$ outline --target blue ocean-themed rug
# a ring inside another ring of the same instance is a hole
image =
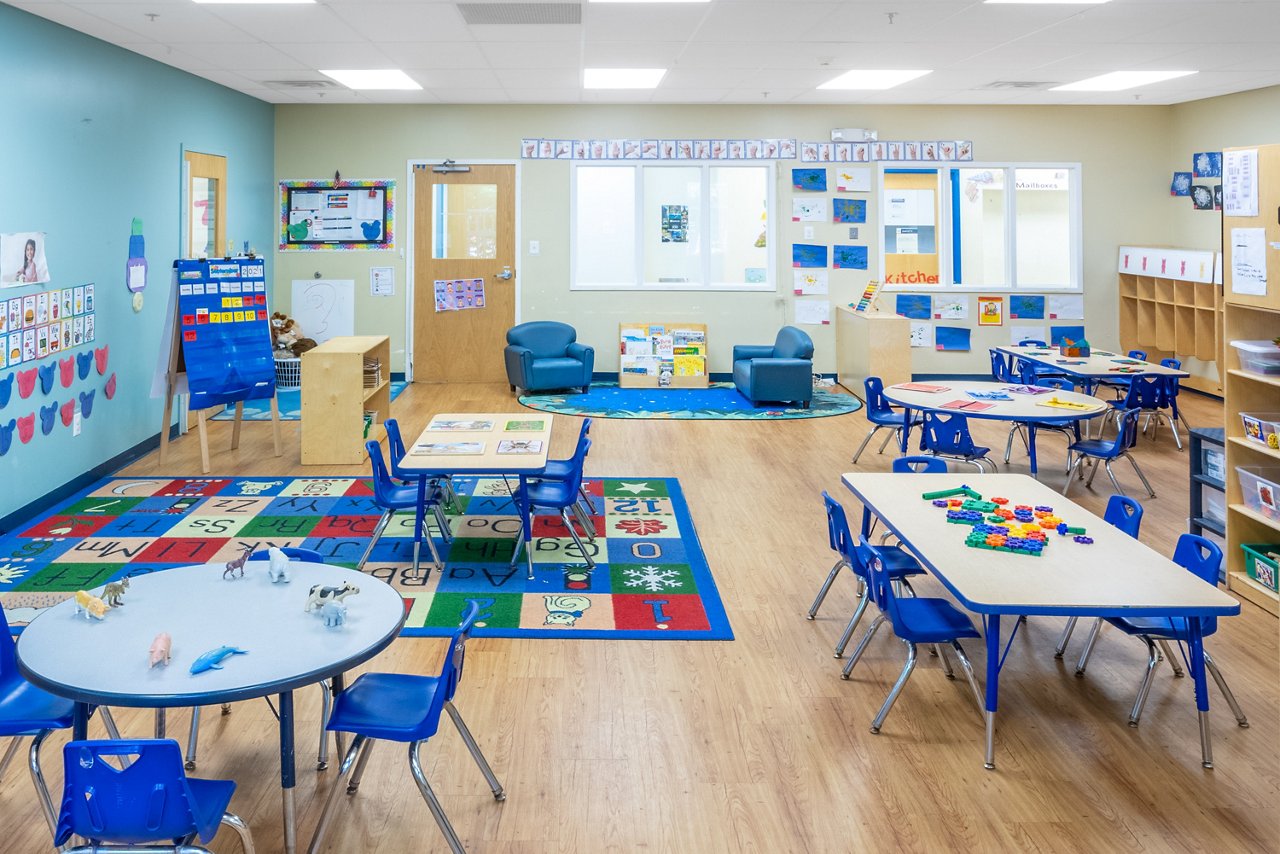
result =
[[[529,581],[523,555],[512,570],[510,562],[520,525],[507,481],[500,477],[458,477],[453,479],[460,506],[447,512],[454,539],[447,546],[432,525],[445,569],[416,575],[412,571],[414,514],[396,514],[361,571],[395,587],[404,599],[407,617],[402,636],[449,636],[472,600],[481,603],[477,637],[679,640],[731,640],[733,635],[678,480],[662,478],[589,478],[583,482],[591,499],[595,542],[584,542],[597,564],[591,572],[558,516],[534,516],[532,551],[535,577]],[[355,568],[381,516],[367,479],[347,477],[190,477],[116,478],[101,480],[53,510],[0,538],[0,601],[15,631],[46,609],[84,590],[98,593],[107,582],[157,571],[178,571],[193,564],[223,563],[242,554],[245,547],[298,546],[317,551],[327,563]],[[424,544],[422,569],[432,567]]]
[[[295,421],[301,419],[300,390],[277,390],[276,397],[278,403],[280,419],[284,421]],[[269,399],[245,401],[243,416],[244,421],[271,421]],[[232,404],[209,419],[219,421],[234,420],[235,408]],[[393,402],[407,386],[406,381],[391,381],[390,386],[390,398]]]
[[[817,418],[851,413],[861,409],[861,402],[852,395],[816,389],[809,410],[779,403],[755,407],[730,383],[713,383],[707,388],[621,388],[614,382],[593,382],[588,393],[525,394],[518,399],[520,403],[532,409],[562,414],[610,418],[664,419],[724,419],[728,420]]]

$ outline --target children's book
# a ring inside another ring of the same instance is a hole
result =
[[[1051,389],[1044,387],[1023,385],[1006,387],[1004,390],[1012,393],[1026,395],[1037,395],[1050,393]]]
[[[504,432],[538,432],[545,429],[545,421],[539,419],[537,420],[510,420],[505,423]]]
[[[542,440],[501,440],[498,445],[497,450],[497,454],[537,454],[541,452],[543,445]]]
[[[982,412],[995,407],[993,403],[986,403],[976,400],[961,400],[957,399],[940,405],[940,408],[947,409],[960,410],[966,412]]]
[[[490,420],[468,420],[438,419],[432,421],[428,426],[428,431],[455,432],[485,432],[493,429],[494,422]]]
[[[938,393],[950,390],[949,387],[922,383],[911,382],[892,386],[896,389],[928,393]]]
[[[484,453],[486,442],[434,442],[415,444],[411,452],[415,455],[476,455]]]
[[[1013,399],[1002,391],[972,391],[965,391],[968,396],[976,400],[1009,401]]]

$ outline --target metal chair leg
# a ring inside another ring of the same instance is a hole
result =
[[[1071,486],[1075,478],[1075,473],[1081,466],[1085,458],[1084,454],[1078,454],[1074,463],[1067,472],[1066,481],[1063,490],[1064,497],[1068,495]]]
[[[328,681],[321,681],[320,686],[322,693],[322,710],[316,768],[319,771],[327,770],[328,765],[329,737],[326,728],[332,708],[332,693]]]
[[[195,770],[197,763],[197,754],[199,725],[201,714],[201,706],[192,707],[192,714],[188,738],[185,764],[184,766],[187,771]]]
[[[394,514],[393,510],[387,509],[377,523],[371,539],[357,565],[356,569],[362,569],[370,556],[374,548]]]
[[[949,679],[954,679],[955,675],[943,644],[933,644],[932,647],[933,654],[939,658],[945,675]]]
[[[962,647],[956,639],[952,643],[964,671],[974,699],[980,720],[985,720],[986,715],[984,697],[978,686],[973,666]]]
[[[1126,494],[1120,485],[1112,469],[1110,460],[1104,461],[1104,466],[1107,474],[1112,483],[1114,488],[1118,494],[1125,496]],[[1090,479],[1092,481],[1092,475]]]
[[[39,731],[35,736],[30,746],[28,754],[28,763],[33,783],[40,803],[41,809],[47,822],[52,838],[57,835],[57,821],[48,787],[45,781],[39,759],[40,746],[53,730],[45,729]]]
[[[236,833],[240,840],[244,854],[255,854],[255,847],[249,829],[243,820],[238,816],[229,812],[224,814],[220,822],[223,825],[231,827]]]
[[[1182,450],[1183,448],[1180,438],[1176,420],[1169,416],[1162,413],[1161,415],[1168,423],[1175,440],[1176,445],[1179,450]]]
[[[851,460],[851,464],[856,464],[861,454],[870,440],[883,425],[873,425],[872,429],[866,434],[854,454]]]
[[[1129,716],[1129,726],[1136,728],[1139,724],[1141,715],[1147,699],[1155,670],[1158,664],[1156,645],[1149,637],[1141,636],[1148,649],[1148,660],[1145,674]]]
[[[1062,659],[1077,622],[1078,618],[1073,616],[1069,618],[1065,626],[1055,649],[1054,657],[1057,659]]]
[[[1249,728],[1249,723],[1244,713],[1211,656],[1206,651],[1204,655],[1206,668],[1213,678],[1227,702],[1235,717],[1240,728]]]
[[[878,450],[878,454],[883,454],[890,440],[896,436],[898,432],[896,429],[890,429],[885,438],[882,442]]]
[[[453,538],[452,531],[443,507],[441,503],[437,502],[432,505],[432,510],[441,533],[442,540],[447,544],[452,542]]]
[[[1074,672],[1078,676],[1083,676],[1087,667],[1087,663],[1097,638],[1103,622],[1102,618],[1097,618],[1094,623],[1087,638]]]
[[[596,534],[593,525],[578,501],[576,502],[570,508],[575,518],[587,536],[589,542],[595,543],[596,539]]]
[[[450,701],[446,701],[444,705],[459,733],[489,786],[496,801],[504,801],[506,797],[503,787],[497,778],[488,762],[454,704]]]
[[[846,663],[841,675],[841,679],[848,680],[852,671],[858,662],[863,653],[878,629],[885,620],[884,614],[879,614],[875,619],[864,636],[860,641],[853,654]]]
[[[320,850],[335,808],[339,799],[339,793],[343,790],[342,779],[350,770],[358,755],[367,744],[371,743],[365,736],[357,735],[353,740],[351,745],[339,766],[338,773],[332,783],[332,787],[326,799],[318,822],[307,850],[309,854],[315,854]]]
[[[1121,454],[1129,461],[1132,467],[1146,489],[1150,498],[1155,498],[1156,494],[1144,474],[1139,467],[1135,459],[1127,452]]]
[[[465,850],[452,827],[437,798],[426,779],[421,767],[419,756],[419,748],[423,741],[417,741],[410,744],[408,749],[410,769],[421,794],[447,841],[453,854],[465,854]]]
[[[353,796],[358,790],[360,785],[376,740],[370,739],[368,744],[356,761],[354,769],[346,786],[346,793]]]
[[[834,564],[820,589],[807,614],[806,619],[810,620],[814,620],[818,611],[840,570],[849,565],[842,557]]]
[[[579,549],[586,561],[588,570],[595,569],[595,562],[586,548],[569,519],[567,508],[561,509],[561,517],[575,544]]]
[[[917,656],[916,643],[906,642],[908,650],[907,660],[899,677],[871,725],[870,730],[873,734],[878,734],[884,721],[905,684],[915,667]]]
[[[1156,639],[1160,649],[1163,653],[1164,658],[1169,662],[1171,668],[1173,669],[1175,678],[1182,678],[1184,675],[1183,669],[1170,647],[1167,640],[1163,639]]]
[[[865,582],[859,579],[859,600],[854,612],[835,648],[834,657],[838,659],[842,657],[845,649],[868,606],[869,600],[869,591]]]

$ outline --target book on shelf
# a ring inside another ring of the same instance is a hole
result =
[[[363,386],[366,388],[375,388],[381,385],[383,381],[381,363],[379,358],[363,357]]]
[[[483,455],[486,443],[482,441],[477,442],[469,441],[462,441],[458,442],[440,442],[416,443],[410,453],[416,455]]]
[[[428,426],[428,431],[437,432],[486,432],[492,430],[495,423],[491,420],[463,419],[433,419]]]
[[[543,447],[543,440],[500,440],[497,449],[497,454],[537,454],[541,452]]]

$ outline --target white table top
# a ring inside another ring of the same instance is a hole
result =
[[[277,693],[317,682],[371,658],[395,640],[406,616],[402,598],[391,586],[354,570],[321,564],[290,562],[291,582],[272,585],[267,575],[267,561],[246,562],[244,578],[223,580],[223,563],[168,570],[132,577],[121,607],[109,610],[102,622],[74,612],[74,598],[43,612],[24,629],[16,648],[23,675],[50,692],[83,702],[140,707],[190,706],[226,702]],[[361,591],[346,598],[347,620],[341,627],[326,628],[318,610],[308,613],[303,610],[313,583],[334,586],[352,581]],[[247,655],[233,655],[221,662],[223,669],[191,675],[190,666],[201,655],[224,644],[246,650]],[[149,648],[160,631],[172,635],[172,657],[168,666],[149,667]]]
[[[935,392],[910,391],[897,386],[884,387],[884,395],[890,402],[915,410],[926,410],[961,413],[970,418],[1001,420],[1038,421],[1078,420],[1095,417],[1107,410],[1107,404],[1101,399],[1076,392],[1052,389],[1041,395],[1030,395],[1007,392],[1010,401],[979,401],[991,405],[990,409],[975,411],[943,408],[943,404],[958,400],[975,400],[967,395],[968,391],[990,392],[1005,390],[1016,384],[982,381],[960,381],[945,380],[923,382],[918,384],[945,387],[947,391]],[[1090,410],[1080,410],[1043,406],[1039,402],[1053,398],[1088,405]]]
[[[1235,599],[1031,477],[1020,474],[927,474],[845,473],[842,478],[846,486],[881,519],[943,584],[974,613],[1124,616],[1144,616],[1174,614],[1200,616],[1237,614],[1241,608]],[[970,527],[947,522],[945,511],[920,498],[923,493],[955,488],[965,483],[988,499],[1001,495],[1014,504],[1050,506],[1068,525],[1084,528],[1095,543],[1086,546],[1052,532],[1042,556],[1033,557],[964,546]]]
[[[1143,375],[1159,375],[1179,377],[1190,377],[1188,372],[1165,367],[1157,363],[1142,361],[1138,364],[1121,364],[1114,360],[1130,361],[1126,353],[1092,348],[1090,357],[1063,357],[1057,348],[1042,348],[1029,346],[1003,345],[994,349],[1024,358],[1068,375],[1095,378],[1122,378]],[[1114,370],[1118,368],[1140,368],[1140,373]],[[1083,362],[1083,364],[1063,364],[1063,362]]]
[[[550,444],[553,416],[547,413],[526,410],[522,412],[491,413],[444,413],[436,415],[413,444],[408,446],[406,455],[398,464],[402,471],[465,473],[515,473],[540,471],[545,468]],[[479,454],[414,454],[414,447],[424,443],[448,443],[452,442],[484,442],[483,452]],[[498,454],[499,443],[505,440],[524,441],[542,441],[540,452],[526,454]],[[446,430],[432,429],[433,425],[448,421],[467,422],[491,422],[492,426],[485,430]],[[505,430],[508,422],[541,423],[541,429]]]

